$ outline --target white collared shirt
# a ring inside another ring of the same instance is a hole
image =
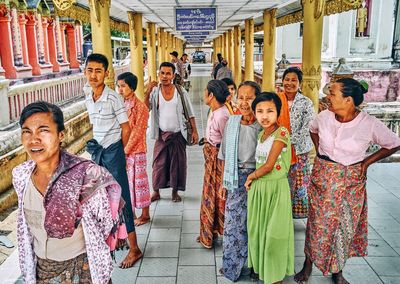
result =
[[[128,122],[128,118],[125,106],[121,96],[107,86],[106,85],[99,99],[95,103],[93,99],[93,91],[91,91],[89,95],[86,96],[85,103],[88,111],[90,122],[93,126],[93,137],[99,144],[105,148],[118,141],[121,139],[121,129],[120,125],[123,123]]]

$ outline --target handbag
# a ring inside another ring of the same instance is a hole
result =
[[[187,131],[186,143],[188,146],[195,145],[192,143],[193,139],[193,130],[192,126],[190,122],[190,119],[187,107],[183,96],[184,96],[183,92],[180,85],[176,85],[175,83],[175,88],[176,88],[179,95],[180,96],[184,112],[185,122],[186,129]]]

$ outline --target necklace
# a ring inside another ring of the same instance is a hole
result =
[[[265,132],[265,129],[263,134],[262,136],[261,139],[262,144],[264,141],[265,143],[265,141],[272,133],[276,131],[276,129],[280,126],[276,125],[275,125],[274,129],[268,133],[269,132]]]

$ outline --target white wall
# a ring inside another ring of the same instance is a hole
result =
[[[324,17],[324,23],[322,49],[322,59],[326,61],[333,61],[337,62],[338,58],[344,57],[351,61],[357,61],[361,63],[360,65],[369,66],[367,62],[377,61],[383,62],[383,64],[390,64],[393,43],[394,21],[395,17],[394,13],[396,0],[373,0],[371,12],[370,37],[359,38],[355,37],[357,11],[354,10]],[[282,53],[286,53],[288,60],[295,62],[300,62],[302,55],[302,39],[299,35],[300,23],[277,27],[277,50],[276,57],[279,61]]]

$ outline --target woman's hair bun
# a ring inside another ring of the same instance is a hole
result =
[[[363,80],[360,80],[359,82],[361,86],[361,88],[363,92],[363,94],[367,93],[369,88],[369,86],[367,82]]]

